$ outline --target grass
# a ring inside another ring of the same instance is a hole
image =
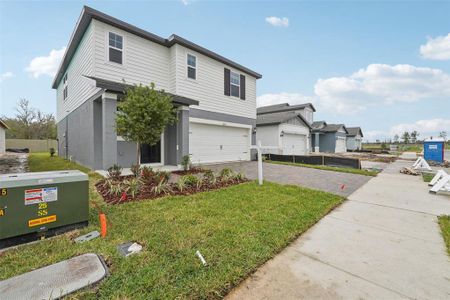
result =
[[[433,178],[435,175],[434,173],[422,172],[422,177],[424,182],[430,182]]]
[[[442,234],[446,245],[448,254],[450,255],[450,216],[448,215],[443,215],[438,217],[440,227],[441,227]]]
[[[222,298],[233,287],[238,284],[262,264],[279,252],[297,237],[343,201],[342,197],[323,192],[292,186],[285,186],[266,182],[262,187],[253,182],[247,183],[220,190],[187,196],[166,197],[151,201],[142,201],[113,206],[105,205],[93,188],[98,176],[90,172],[91,190],[91,202],[97,204],[106,214],[110,224],[106,239],[99,238],[83,244],[74,244],[70,238],[73,234],[67,234],[31,245],[27,245],[0,255],[0,280],[81,254],[91,252],[103,255],[112,274],[96,287],[87,289],[70,296],[75,299],[140,299],[185,298],[189,299]],[[58,158],[51,158],[42,154],[30,154],[30,172],[64,168],[85,169]],[[128,241],[137,241],[144,245],[143,252],[125,259],[118,254],[117,245]],[[80,234],[99,229],[97,212],[91,208],[90,225],[82,230]],[[204,268],[195,254],[198,249],[207,260],[208,266]]]
[[[379,173],[378,172],[359,169],[348,168],[336,167],[319,165],[303,164],[299,163],[283,162],[266,160],[265,162],[269,163],[287,165],[317,169],[322,170],[338,172],[355,174],[362,175],[371,176],[375,176]]]

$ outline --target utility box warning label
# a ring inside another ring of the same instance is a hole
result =
[[[41,188],[35,189],[25,190],[25,205],[30,205],[44,202],[48,202],[57,201],[57,195],[58,191],[57,187],[50,187],[46,188]]]

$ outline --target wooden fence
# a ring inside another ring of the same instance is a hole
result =
[[[22,139],[6,139],[6,149],[22,149],[27,148],[31,152],[49,152],[50,148],[54,148],[56,152],[58,148],[57,140],[44,140]]]

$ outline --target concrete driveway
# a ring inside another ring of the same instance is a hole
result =
[[[227,296],[228,299],[450,299],[450,262],[437,221],[437,215],[450,213],[450,196],[428,194],[428,185],[419,177],[400,174],[399,169],[404,166],[411,165],[409,161],[397,161],[350,196],[346,202],[328,215],[274,258],[268,262]]]
[[[368,176],[321,170],[292,166],[268,163],[264,163],[263,166],[264,179],[268,181],[284,184],[288,184],[297,185],[328,192],[344,196],[348,196],[372,178]],[[230,168],[236,171],[242,172],[250,179],[258,179],[257,168],[257,162],[251,162],[246,162],[222,164],[208,166],[208,168],[218,171],[224,168]]]

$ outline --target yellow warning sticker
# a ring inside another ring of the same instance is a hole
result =
[[[50,216],[41,218],[30,220],[29,219],[28,226],[31,227],[32,227],[49,223],[55,222],[57,218],[56,219],[56,215],[52,215]]]

